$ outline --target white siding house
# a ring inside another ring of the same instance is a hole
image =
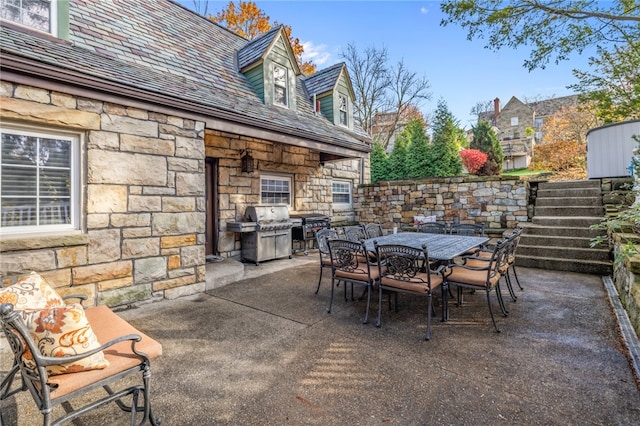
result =
[[[591,129],[587,134],[587,168],[588,178],[619,177],[629,176],[628,166],[631,160],[633,149],[638,147],[638,143],[632,138],[632,134],[640,136],[640,120],[632,120]]]

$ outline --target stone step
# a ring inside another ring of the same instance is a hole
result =
[[[565,237],[584,238],[594,238],[602,235],[606,235],[606,230],[596,229],[591,229],[583,227],[564,227],[542,226],[529,223],[524,227],[525,231],[522,236],[523,239],[526,236],[537,236],[556,237],[561,238]]]
[[[598,188],[598,191],[601,187],[601,184],[599,180],[575,180],[573,181],[561,181],[545,182],[541,182],[538,187],[541,189],[553,189],[576,188]]]
[[[585,207],[590,206],[590,207],[603,205],[601,197],[536,197],[536,207],[552,207],[556,206],[560,207],[579,206]]]
[[[517,252],[518,256],[548,257],[560,260],[579,259],[586,261],[610,261],[611,257],[610,250],[607,248],[586,248],[549,246],[537,246],[522,244],[522,239],[517,248]]]
[[[549,235],[534,235],[526,233],[521,236],[520,244],[527,246],[550,247],[560,247],[583,248],[591,248],[592,238],[590,237],[567,236]]]
[[[539,198],[551,198],[584,197],[601,197],[601,192],[600,188],[563,188],[559,189],[538,189],[536,196],[536,200]]]
[[[612,262],[591,261],[587,261],[579,259],[561,259],[539,256],[523,256],[517,253],[516,262],[516,266],[528,267],[533,268],[572,272],[577,272],[598,275],[612,275]]]
[[[564,217],[542,216],[533,216],[532,221],[533,225],[538,225],[552,227],[571,227],[588,228],[592,225],[598,224],[602,221],[602,217]]]
[[[544,206],[540,207],[536,204],[534,211],[535,216],[545,216],[568,217],[568,216],[575,217],[596,217],[601,218],[605,215],[605,210],[603,206]]]

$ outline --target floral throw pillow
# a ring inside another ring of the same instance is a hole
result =
[[[19,312],[33,339],[43,355],[53,357],[62,357],[84,353],[100,346],[94,333],[86,317],[83,307],[79,304],[69,304],[71,305],[52,307],[39,310],[24,310]],[[47,372],[52,375],[106,368],[109,364],[101,350],[100,352],[78,361],[49,366],[47,368]],[[26,365],[31,368],[36,368],[31,352],[27,349],[23,355],[23,359]]]
[[[29,275],[22,277],[14,284],[5,288],[0,288],[0,304],[7,303],[14,305],[14,310],[37,310],[57,306],[64,306],[63,300],[51,286],[40,275],[32,271]]]

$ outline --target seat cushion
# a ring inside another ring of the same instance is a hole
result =
[[[58,398],[94,383],[140,365],[142,361],[131,349],[132,342],[128,340],[116,344],[104,350],[104,355],[109,364],[107,368],[99,370],[84,371],[79,373],[52,376],[48,382],[57,388],[52,392],[52,398]],[[142,337],[141,341],[136,343],[136,349],[144,353],[151,359],[156,358],[162,354],[162,346],[156,341],[135,328],[112,311],[106,306],[102,305],[86,309],[86,317],[92,325],[95,334],[99,341],[104,344],[116,338],[130,334],[136,334]]]
[[[31,272],[30,274],[19,278],[15,284],[5,288],[0,288],[0,304],[5,303],[9,303],[13,305],[15,310],[38,310],[58,306],[64,306],[64,302],[55,290],[36,272]]]
[[[427,282],[428,278],[426,273],[419,273],[414,277],[407,280],[397,279],[392,275],[383,276],[380,280],[381,285],[385,287],[390,287],[417,293],[424,294],[428,293],[429,289]],[[435,289],[443,283],[442,275],[437,274],[431,274],[431,289]]]
[[[500,274],[496,273],[487,284],[487,270],[481,270],[479,271],[467,269],[466,268],[453,266],[448,268],[445,272],[446,280],[454,284],[458,283],[470,286],[485,287],[488,285],[492,287],[496,285],[500,278]]]
[[[79,303],[36,310],[26,310],[18,311],[42,355],[52,357],[62,357],[81,354],[99,347],[100,344],[85,314],[84,308]],[[63,374],[95,369],[103,369],[110,365],[101,351],[86,358],[77,361],[47,366],[46,368],[49,375]],[[23,355],[23,360],[30,368],[35,369],[36,365],[31,352],[27,349]]]
[[[335,275],[337,278],[341,278],[366,282],[369,281],[369,275],[366,267],[355,268],[354,271],[346,271],[339,269],[335,270]],[[370,276],[371,280],[377,280],[379,276],[379,272],[377,266],[372,266],[370,269]]]

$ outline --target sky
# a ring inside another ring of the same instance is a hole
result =
[[[587,70],[590,52],[576,55],[559,64],[551,63],[543,70],[528,71],[523,65],[530,53],[528,48],[512,49],[504,48],[496,52],[485,48],[483,40],[467,40],[466,31],[457,25],[439,26],[443,15],[440,10],[438,1],[411,0],[387,1],[347,1],[255,0],[257,5],[274,22],[290,25],[294,37],[299,38],[305,49],[303,60],[311,60],[319,70],[343,61],[340,54],[350,42],[362,51],[368,47],[387,48],[390,65],[403,61],[408,70],[429,79],[432,99],[419,107],[427,117],[435,111],[439,99],[443,99],[460,126],[468,129],[476,123],[476,117],[469,112],[477,103],[491,101],[497,97],[503,107],[513,95],[522,101],[544,99],[574,94],[567,86],[578,82],[572,74],[573,69]],[[228,1],[208,0],[208,14],[214,14],[227,7]],[[194,9],[194,0],[180,0],[186,7]]]

